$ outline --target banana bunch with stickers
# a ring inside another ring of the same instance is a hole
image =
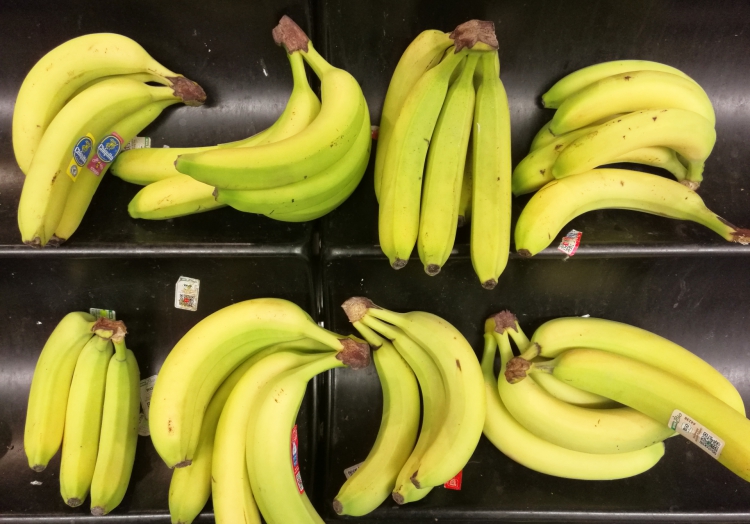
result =
[[[135,355],[125,345],[126,328],[122,322],[92,316],[82,312],[74,312],[65,316],[53,331],[41,352],[32,378],[24,434],[24,448],[30,468],[38,472],[43,471],[57,451],[62,447],[59,478],[61,495],[66,504],[72,507],[80,506],[90,493],[92,515],[106,515],[121,503],[128,486],[134,462],[138,433],[140,398],[139,387],[140,377]]]
[[[129,182],[145,186],[132,200],[128,208],[131,217],[155,220],[172,218],[207,211],[228,205],[240,211],[261,214],[279,221],[298,222],[316,219],[338,207],[357,187],[368,164],[371,142],[369,111],[359,84],[349,73],[331,65],[321,57],[300,27],[285,15],[273,32],[275,42],[285,48],[292,69],[293,89],[285,109],[276,122],[264,131],[243,140],[207,147],[131,150],[120,156],[112,168],[115,175]],[[308,83],[304,63],[308,63],[321,82],[321,100],[317,97]]]
[[[651,332],[626,324],[598,318],[568,317],[553,319],[541,325],[529,340],[514,315],[504,310],[486,320],[482,364],[487,402],[484,434],[503,453],[520,464],[539,472],[560,477],[585,480],[608,480],[630,477],[652,468],[664,454],[664,439],[680,433],[741,478],[750,481],[750,425],[740,393],[723,375],[709,364],[684,348]],[[494,373],[497,349],[501,355],[499,377]],[[514,355],[510,340],[516,344],[518,356]]]
[[[515,232],[516,248],[521,255],[532,256],[548,246],[568,221],[586,211],[615,208],[635,210],[700,223],[729,241],[747,244],[750,240],[749,232],[732,225],[708,209],[696,192],[703,178],[704,165],[716,142],[714,109],[705,91],[683,72],[661,63],[637,60],[624,60],[597,64],[577,71],[560,80],[542,96],[544,107],[556,109],[554,116],[534,137],[528,155],[517,164],[512,176],[512,190],[516,196],[537,191],[521,214]],[[601,166],[616,163],[632,163],[660,168],[670,173],[674,180],[625,169],[594,169]]]
[[[26,175],[18,208],[18,222],[23,242],[34,247],[55,246],[67,240],[77,229],[106,171],[125,145],[156,118],[167,107],[179,102],[194,106],[202,105],[206,95],[197,84],[167,69],[157,62],[136,42],[119,34],[100,33],[81,36],[60,45],[41,58],[27,75],[20,89],[13,113],[12,138],[15,157],[22,172]]]
[[[378,228],[380,245],[394,269],[406,266],[416,243],[426,274],[433,276],[438,274],[450,255],[455,241],[456,227],[466,222],[471,212],[471,259],[482,286],[488,289],[494,288],[507,263],[510,237],[511,164],[510,149],[510,119],[506,92],[499,78],[498,45],[492,22],[473,20],[460,25],[450,34],[432,30],[421,33],[404,52],[391,79],[381,115],[375,166],[375,191],[379,204]]]

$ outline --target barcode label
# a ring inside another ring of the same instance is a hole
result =
[[[150,403],[154,386],[157,378],[157,374],[140,381],[140,393],[141,411],[139,421],[139,435],[144,436],[149,436],[150,434],[148,422],[149,417]]]
[[[349,467],[344,470],[344,474],[347,480],[362,466],[363,462],[360,463]]]
[[[144,148],[151,148],[151,137],[134,137],[124,146],[123,150],[137,149]]]
[[[582,234],[580,231],[572,230],[563,238],[560,244],[557,249],[569,256],[573,256],[576,252],[580,245],[580,241]]]
[[[691,441],[714,458],[718,459],[722,451],[725,444],[723,440],[690,417],[679,410],[674,410],[669,421],[668,426]]]
[[[97,318],[106,318],[110,320],[116,320],[116,312],[113,310],[102,309],[96,308],[90,308],[90,314]]]
[[[175,295],[175,308],[192,311],[197,311],[200,285],[200,280],[182,276],[180,276],[176,284]]]

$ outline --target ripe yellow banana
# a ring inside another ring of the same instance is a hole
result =
[[[508,361],[504,375],[498,379],[498,391],[504,405],[515,419],[528,430],[542,439],[562,447],[580,452],[612,454],[641,450],[672,435],[672,431],[664,425],[628,407],[608,409],[594,409],[584,408],[563,402],[549,394],[537,385],[534,378],[521,373],[531,365],[524,354]],[[507,338],[496,328],[494,335],[503,355],[511,351]]]
[[[185,102],[191,105],[198,105],[205,100],[205,93],[197,84],[165,68],[157,62],[136,42],[124,36],[110,33],[96,33],[75,38],[58,46],[39,60],[24,79],[15,104],[13,119],[13,147],[17,162],[23,172],[27,174],[37,150],[44,151],[46,157],[48,151],[40,147],[41,140],[51,122],[75,92],[85,85],[104,76],[138,73],[148,73],[170,86],[195,93]]]
[[[320,102],[317,96],[312,90],[308,82],[303,60],[299,52],[286,54],[292,68],[293,87],[289,100],[283,112],[272,126],[248,138],[214,146],[186,148],[160,148],[138,149],[125,152],[116,159],[112,167],[113,174],[128,182],[140,185],[147,185],[160,180],[174,176],[188,176],[180,174],[175,167],[175,162],[178,156],[216,149],[262,145],[282,140],[299,132],[312,122],[320,111]]]
[[[673,374],[680,379],[703,389],[729,405],[741,414],[745,415],[745,408],[741,397],[737,390],[722,374],[700,358],[679,345],[646,330],[622,323],[598,318],[564,317],[551,320],[541,325],[534,333],[530,342],[538,346],[542,357],[555,358],[565,351],[574,348],[598,349],[615,353],[650,365]]]
[[[530,199],[519,217],[515,231],[515,246],[521,256],[531,256],[537,254],[551,243],[565,224],[580,214],[597,209],[629,209],[677,219],[690,220],[703,225],[714,231],[728,241],[744,244],[750,243],[750,231],[733,226],[709,210],[697,194],[680,183],[655,175],[620,169],[596,169],[585,173],[550,182]]]
[[[657,108],[681,109],[694,112],[706,118],[713,126],[715,122],[715,114],[712,104],[704,90],[693,81],[671,73],[645,70],[618,74],[605,78],[587,86],[565,100],[556,111],[549,128],[551,133],[560,135],[591,124],[610,115]]]
[[[440,431],[445,420],[446,400],[446,391],[438,366],[421,346],[406,335],[398,328],[385,323],[369,315],[365,315],[358,321],[352,323],[357,329],[368,328],[375,330],[391,341],[397,350],[414,372],[420,385],[424,405],[421,430],[416,444],[408,458],[401,468],[392,487],[392,497],[399,505],[420,500],[432,491],[432,485],[420,489],[412,483],[411,478],[414,472],[419,466],[424,455],[440,438],[445,439],[447,435]],[[355,301],[348,301],[343,304],[346,309]],[[353,315],[350,319],[358,318]]]
[[[453,249],[458,221],[460,197],[466,158],[474,113],[475,92],[473,82],[474,72],[479,59],[479,54],[471,54],[467,58],[460,74],[449,88],[435,126],[427,156],[424,178],[417,244],[419,255],[426,273],[431,276],[437,275]]]
[[[166,178],[149,184],[142,188],[133,198],[128,205],[128,212],[131,218],[153,220],[165,220],[205,212],[223,207],[227,204],[217,202],[214,196],[214,188],[185,175],[179,175]]]
[[[477,91],[472,140],[472,185],[472,219],[470,245],[472,264],[482,286],[486,289],[493,289],[506,266],[509,254],[511,209],[511,142],[510,115],[506,91],[500,79],[498,54],[496,52],[482,56],[481,63],[482,79]]]
[[[729,406],[704,390],[684,381],[672,374],[626,357],[609,352],[590,349],[573,349],[563,353],[553,361],[540,365],[562,380],[581,389],[607,396],[646,414],[665,426],[683,433],[689,430],[688,438],[719,461],[723,465],[746,481],[750,481],[750,421]]]
[[[587,480],[608,480],[630,477],[648,470],[656,464],[664,454],[664,444],[660,442],[640,450],[614,454],[596,454],[579,452],[555,445],[530,432],[515,420],[504,405],[498,391],[498,381],[494,374],[494,362],[498,345],[493,335],[494,325],[486,331],[482,365],[487,401],[487,412],[483,433],[500,451],[513,460],[526,467],[539,472],[560,477]],[[514,357],[509,344],[503,344],[501,354],[500,377],[502,381],[507,362]],[[507,340],[507,330],[502,336]]]
[[[108,367],[99,446],[94,473],[91,485],[91,513],[97,516],[106,515],[120,504],[128,487],[135,457],[138,434],[140,399],[140,375],[138,365],[132,351],[126,348],[123,333],[116,333],[112,338],[115,348],[115,354],[111,359]]]
[[[38,472],[43,471],[60,446],[63,436],[66,410],[71,382],[78,357],[86,344],[93,335],[91,330],[96,319],[87,313],[74,312],[66,315],[57,325],[42,349],[33,374],[29,396],[24,434],[24,448],[30,468]]]
[[[620,60],[596,64],[576,71],[564,77],[551,87],[541,98],[545,108],[558,108],[567,98],[590,85],[605,78],[623,73],[646,70],[667,72],[691,80],[685,73],[673,67],[653,61],[637,60]]]
[[[467,149],[467,157],[462,182],[461,193],[459,202],[458,213],[457,227],[462,227],[469,223],[471,218],[472,181],[473,162],[471,155],[471,143]]]
[[[176,164],[177,170],[209,185],[230,189],[261,189],[281,186],[300,181],[325,169],[341,159],[351,147],[358,135],[365,111],[364,97],[357,81],[346,71],[332,66],[319,55],[303,31],[289,17],[284,16],[273,32],[278,44],[284,45],[289,53],[299,51],[320,79],[322,104],[320,112],[310,125],[292,137],[273,144],[248,148],[226,148],[179,156]]]
[[[104,338],[96,335],[89,340],[79,355],[70,388],[66,412],[59,481],[61,495],[66,504],[72,507],[76,507],[82,504],[88,494],[94,472],[99,442],[107,369],[113,353],[113,347],[109,337]]]
[[[332,334],[317,326],[301,308],[286,300],[265,298],[239,302],[209,315],[190,330],[174,347],[163,364],[154,387],[149,416],[149,426],[152,440],[157,451],[169,467],[181,467],[189,465],[198,442],[204,412],[212,396],[227,376],[243,361],[254,353],[272,345],[298,340],[307,337],[322,343],[336,351],[347,349],[369,355],[367,344]]]
[[[593,132],[576,139],[560,154],[552,169],[553,177],[560,178],[585,172],[598,166],[614,162],[618,158],[631,151],[652,146],[665,146],[675,150],[689,162],[688,173],[685,181],[698,185],[702,179],[703,164],[713,149],[716,139],[716,133],[710,121],[694,112],[681,109],[652,109],[632,113],[616,118],[600,126]]]
[[[377,147],[374,171],[375,195],[379,199],[380,190],[387,149],[395,123],[406,99],[413,88],[423,74],[437,65],[441,60],[446,49],[453,45],[453,41],[447,33],[435,30],[426,30],[419,34],[409,45],[402,55],[395,69],[390,81],[383,105],[378,132]]]

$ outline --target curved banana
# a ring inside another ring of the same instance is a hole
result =
[[[18,164],[23,172],[27,174],[37,150],[47,151],[39,145],[51,122],[75,92],[85,85],[103,76],[142,73],[151,74],[170,86],[194,92],[187,102],[191,105],[200,105],[205,99],[205,93],[197,84],[165,68],[157,62],[136,42],[124,36],[110,33],[96,33],[75,38],[58,46],[39,60],[27,75],[20,89],[14,108],[12,133],[14,153]]]
[[[180,101],[180,93],[169,87],[154,87],[127,78],[114,78],[96,84],[69,102],[55,117],[39,144],[39,149],[45,154],[36,155],[25,178],[18,209],[18,221],[24,243],[43,247],[54,233],[62,215],[73,180],[93,157],[93,145],[121,120],[153,102],[170,100]]]
[[[472,138],[472,180],[473,188],[472,198],[473,216],[470,245],[472,264],[483,288],[493,290],[507,264],[511,232],[511,140],[510,117],[507,95],[499,76],[499,61],[497,52],[482,57],[482,79],[477,91]]]
[[[412,41],[401,56],[392,76],[388,87],[382,109],[379,126],[374,172],[375,197],[379,199],[380,188],[387,149],[395,123],[406,99],[413,88],[423,74],[437,65],[441,60],[446,49],[454,44],[448,33],[435,30],[425,30]]]
[[[648,70],[653,71],[660,71],[673,74],[691,80],[685,73],[673,67],[653,61],[637,60],[620,60],[596,64],[576,71],[566,76],[553,85],[541,98],[545,108],[558,108],[567,98],[590,85],[605,78],[623,73]]]
[[[183,148],[154,148],[130,150],[120,155],[112,166],[112,173],[127,182],[141,185],[145,185],[174,176],[184,176],[175,167],[175,161],[179,155],[196,153],[216,149],[262,145],[282,140],[299,132],[312,122],[320,111],[320,102],[317,96],[312,90],[308,82],[303,60],[299,52],[286,53],[292,69],[293,87],[290,97],[284,110],[277,120],[268,128],[248,138],[214,146]]]
[[[132,351],[126,348],[123,335],[116,333],[112,338],[115,348],[115,354],[111,359],[108,367],[99,446],[91,487],[91,514],[97,516],[106,515],[120,504],[128,487],[135,457],[138,434],[140,399],[140,375],[138,365]]]
[[[465,50],[457,53],[451,53],[437,65],[421,76],[404,102],[399,117],[393,126],[381,176],[379,200],[380,204],[378,221],[380,246],[394,268],[399,269],[406,265],[417,239],[419,227],[419,212],[423,172],[429,144],[448,90],[449,81],[454,70],[469,52]]]
[[[689,220],[699,223],[714,231],[726,240],[743,244],[750,243],[750,231],[733,226],[709,210],[697,194],[680,183],[654,175],[622,169],[597,169],[585,173],[550,182],[530,199],[519,217],[515,231],[515,246],[521,256],[533,256],[550,244],[565,224],[582,213],[598,209],[629,209],[676,219]]]
[[[613,163],[636,163],[664,169],[671,173],[677,181],[681,182],[687,178],[688,170],[679,159],[676,152],[670,148],[658,146],[651,146],[638,149],[624,154],[613,160]]]
[[[58,245],[66,241],[76,231],[82,220],[99,185],[110,165],[106,158],[101,160],[105,165],[99,176],[88,169],[82,169],[69,192],[63,213],[50,242]],[[111,129],[100,142],[97,148],[104,147],[102,141],[110,139],[115,133],[122,138],[120,146],[126,144],[142,130],[157,118],[165,108],[178,102],[176,100],[167,100],[154,102],[126,117]]]
[[[446,395],[445,417],[440,429],[440,436],[426,451],[417,468],[411,476],[412,483],[419,488],[441,485],[455,476],[468,462],[481,436],[485,413],[484,391],[480,365],[470,345],[457,329],[441,318],[425,312],[413,312],[400,314],[379,308],[366,299],[359,298],[368,315],[398,326],[405,334],[424,349],[439,368],[444,383]]]
[[[668,427],[684,431],[687,416],[697,422],[691,429],[690,439],[710,454],[726,467],[746,481],[750,481],[750,421],[726,404],[699,388],[678,378],[672,374],[626,357],[609,352],[590,349],[573,349],[564,353],[544,366],[558,378],[576,387],[609,397],[644,413]],[[723,448],[719,449],[716,438],[723,440]],[[699,430],[695,426],[703,426],[705,430]],[[705,429],[715,436],[706,435]]]
[[[686,180],[698,185],[702,179],[703,164],[710,154],[716,141],[716,133],[711,122],[694,112],[681,109],[653,109],[631,113],[614,119],[598,127],[594,132],[578,138],[562,151],[552,169],[552,174],[556,179],[585,172],[595,167],[609,163],[631,151],[651,146],[665,146],[673,149],[690,163]]]
[[[166,178],[149,184],[142,188],[133,198],[128,205],[128,213],[134,219],[165,220],[205,212],[223,207],[227,204],[219,203],[214,196],[214,188],[185,175],[179,175]]]
[[[335,355],[329,355],[297,368],[284,372],[269,382],[259,395],[259,403],[247,427],[246,464],[253,495],[267,524],[306,523],[324,524],[309,501],[305,492],[299,493],[290,455],[290,436],[309,380],[325,371],[347,365]]]
[[[565,351],[574,348],[598,349],[618,354],[642,362],[673,374],[680,379],[703,389],[729,405],[741,414],[746,414],[742,398],[736,389],[723,375],[702,359],[680,346],[660,336],[643,329],[623,323],[597,318],[563,317],[548,321],[540,326],[532,336],[531,342],[539,347],[540,355],[547,358],[555,358]]]
[[[337,351],[347,350],[370,354],[366,344],[332,334],[317,326],[301,308],[286,300],[265,298],[239,302],[213,313],[194,326],[174,347],[163,364],[154,387],[149,416],[149,426],[152,440],[156,450],[169,467],[181,467],[189,465],[198,442],[204,411],[215,391],[229,374],[243,361],[254,353],[272,345],[308,338],[318,341]]]
[[[472,181],[473,161],[471,155],[471,143],[467,151],[467,158],[465,163],[465,167],[463,175],[461,191],[459,202],[458,213],[457,227],[462,227],[469,223],[471,218]]]
[[[292,137],[276,143],[250,148],[226,148],[179,156],[176,163],[177,170],[209,185],[230,189],[261,189],[282,186],[300,181],[330,166],[342,158],[351,147],[358,135],[365,111],[364,97],[357,81],[348,72],[332,66],[319,55],[303,31],[289,17],[284,16],[274,32],[277,43],[285,45],[289,53],[299,50],[320,79],[322,103],[320,113],[306,128]]]
[[[355,328],[362,333],[374,330],[388,338],[413,371],[418,381],[422,393],[423,405],[422,423],[418,439],[410,454],[398,472],[394,483],[391,484],[392,496],[399,505],[420,500],[432,491],[432,486],[419,489],[411,481],[411,476],[418,467],[425,453],[436,441],[440,435],[440,429],[445,419],[446,394],[439,368],[425,351],[398,328],[389,325],[367,314],[359,320],[354,320],[359,313],[355,313],[350,318]],[[352,313],[348,308],[352,302],[348,301],[343,304],[348,315]]]
[[[129,73],[131,74],[113,75],[103,76],[94,79],[78,88],[70,97],[68,101],[72,99],[76,96],[90,87],[100,82],[112,79],[113,78],[125,78],[141,82],[147,83],[151,82],[160,84],[166,86],[170,86],[170,82],[164,78],[151,73]]]
[[[413,371],[390,342],[382,338],[359,321],[352,324],[373,348],[373,358],[383,392],[383,410],[380,427],[374,445],[364,461],[357,470],[343,485],[333,501],[333,509],[340,515],[361,516],[372,512],[390,495],[399,473],[408,459],[414,447],[418,430],[421,410],[419,388]]]
[[[693,81],[671,73],[645,70],[623,73],[605,78],[587,86],[569,97],[559,106],[551,122],[549,129],[552,134],[559,135],[584,127],[610,115],[657,108],[681,109],[696,112],[715,126],[715,114],[712,104],[704,90]]]
[[[24,435],[24,448],[30,468],[38,472],[43,471],[60,446],[63,436],[66,410],[71,382],[78,357],[86,344],[94,335],[91,330],[95,322],[95,318],[87,313],[73,312],[66,315],[55,328],[42,349],[32,377],[26,416]]]
[[[237,522],[260,523],[260,516],[252,494],[245,461],[241,460],[246,454],[247,429],[251,415],[258,407],[262,399],[261,392],[266,384],[276,376],[286,371],[300,367],[320,359],[321,354],[279,351],[263,358],[247,370],[237,383],[228,398],[220,416],[215,436],[211,472],[212,500],[216,522],[231,524]]]
[[[322,171],[296,183],[274,188],[255,190],[236,190],[216,188],[216,202],[226,204],[240,211],[263,214],[271,218],[312,207],[327,201],[338,193],[353,179],[361,180],[368,163],[371,144],[371,132],[369,116],[366,111],[356,141],[342,159]]]
[[[474,72],[479,60],[479,54],[469,54],[459,76],[449,88],[435,126],[427,156],[422,193],[422,199],[417,242],[418,252],[426,273],[431,276],[437,275],[451,253],[455,240],[462,183],[474,112],[475,93],[473,84]]]
[[[625,453],[609,454],[593,454],[570,450],[551,443],[530,432],[514,419],[503,404],[498,392],[497,383],[494,373],[494,364],[497,345],[490,327],[484,336],[485,343],[482,364],[487,402],[487,413],[483,433],[501,452],[516,462],[535,471],[559,477],[586,480],[608,480],[630,477],[648,470],[656,464],[664,454],[664,444],[660,442],[640,450]],[[501,366],[500,375],[502,379],[508,361],[514,357],[508,343],[501,352]],[[507,339],[507,330],[502,336]]]
[[[537,385],[534,378],[523,374],[524,366],[528,368],[531,363],[523,356],[512,359],[507,363],[505,373],[498,379],[498,391],[504,405],[513,417],[528,430],[539,437],[558,446],[585,453],[612,454],[636,451],[662,441],[672,435],[672,431],[664,425],[630,408],[597,409],[583,408],[561,401],[549,394]],[[496,326],[494,335],[502,354],[512,353],[507,340]]]
[[[59,479],[61,495],[66,504],[72,507],[76,507],[82,504],[88,494],[92,479],[98,451],[107,369],[113,353],[113,347],[109,337],[104,338],[95,334],[84,347],[78,358],[70,389],[66,411]]]

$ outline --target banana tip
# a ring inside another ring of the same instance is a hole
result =
[[[392,496],[393,500],[399,505],[403,505],[405,502],[404,497],[400,493],[394,492],[393,491]]]
[[[51,238],[48,241],[46,245],[49,246],[54,247],[58,247],[66,241],[66,239],[57,236],[53,234]]]
[[[36,472],[41,472],[45,470],[46,469],[46,465],[42,464],[37,464],[32,466],[31,465],[31,469]]]
[[[43,248],[42,243],[40,238],[38,237],[34,237],[33,239],[28,241],[24,241],[25,244],[33,248]]]
[[[493,290],[496,286],[498,281],[494,279],[490,279],[482,283],[482,287],[485,289],[489,290]]]
[[[743,245],[747,245],[750,244],[750,229],[739,228],[732,233],[732,240]]]
[[[457,222],[457,227],[461,228],[462,227],[466,224],[466,220],[465,216],[459,214]]]
[[[429,264],[425,266],[425,272],[430,276],[436,276],[441,271],[441,267],[439,265],[435,264]]]
[[[70,498],[66,500],[66,504],[71,507],[77,507],[81,505],[83,501],[82,499],[73,497],[75,498]]]
[[[356,322],[362,319],[367,313],[367,309],[376,308],[378,307],[369,299],[365,297],[351,297],[344,302],[341,306],[348,318],[350,322]]]
[[[336,514],[340,515],[343,513],[344,509],[342,504],[338,499],[334,499],[333,503],[332,504],[333,508],[336,513]]]
[[[408,260],[401,259],[399,258],[395,258],[395,259],[391,265],[392,265],[393,269],[399,270],[406,266],[408,262]]]
[[[679,183],[685,186],[689,189],[693,191],[697,191],[700,187],[700,183],[695,181],[689,180],[683,180]]]
[[[414,472],[414,473],[410,478],[410,480],[414,486],[418,489],[421,489],[421,485],[417,478],[418,472],[418,470]]]
[[[506,366],[505,377],[510,384],[514,384],[526,378],[527,372],[531,366],[531,362],[521,357],[515,357],[509,361]]]
[[[106,514],[104,508],[100,506],[96,506],[91,508],[91,514],[95,516],[102,516]]]
[[[188,459],[186,459],[174,465],[174,468],[181,468],[189,466],[192,464],[192,460]]]
[[[532,256],[531,252],[527,249],[520,249],[516,252],[522,257],[528,258]]]

